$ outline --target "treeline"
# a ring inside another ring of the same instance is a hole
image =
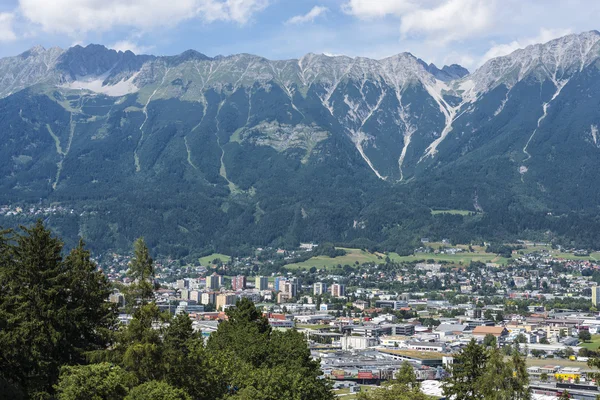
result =
[[[194,330],[190,319],[184,313],[176,316],[161,313],[152,300],[154,273],[153,262],[144,241],[137,240],[129,271],[134,282],[126,292],[127,305],[133,316],[127,326],[117,325],[117,310],[106,301],[111,289],[105,277],[91,260],[83,242],[67,254],[63,254],[63,243],[39,222],[35,226],[17,231],[1,231],[0,239],[0,398],[73,400],[94,399],[126,400],[291,399],[333,399],[329,383],[318,378],[321,374],[319,363],[313,360],[303,335],[293,330],[282,332],[272,330],[266,319],[250,300],[244,299],[226,313],[228,317],[205,342],[201,333]]]

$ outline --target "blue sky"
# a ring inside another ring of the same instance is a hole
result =
[[[425,60],[439,65],[457,63],[473,69],[491,57],[506,54],[520,47],[572,33],[600,28],[600,2],[591,0],[191,0],[0,0],[0,57],[15,55],[35,45],[68,47],[77,44],[97,43],[122,50],[129,49],[137,53],[172,55],[191,48],[212,56],[220,54],[251,53],[274,59],[298,58],[309,52],[380,58],[407,51]]]

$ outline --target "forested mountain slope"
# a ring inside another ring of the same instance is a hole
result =
[[[211,58],[192,50],[173,57],[141,56],[93,45],[66,49],[36,47],[18,56],[0,59],[0,204],[28,208],[61,204],[74,212],[43,214],[49,223],[71,240],[82,235],[102,249],[125,249],[132,238],[142,235],[162,254],[180,257],[211,248],[230,249],[254,245],[293,245],[302,240],[325,240],[400,250],[412,247],[419,236],[443,236],[458,240],[512,238],[520,236],[561,237],[589,246],[598,227],[600,124],[600,33],[592,31],[529,47],[490,61],[471,74],[459,66],[438,68],[406,53],[380,60],[309,54],[297,60],[273,61],[247,54]],[[431,215],[430,208],[471,210],[473,216]],[[13,225],[34,216],[21,214],[2,217],[2,225]]]

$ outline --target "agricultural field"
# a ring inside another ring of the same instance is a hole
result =
[[[207,266],[212,265],[213,261],[216,259],[220,259],[222,263],[226,263],[231,261],[231,257],[230,256],[218,253],[213,253],[211,255],[199,258],[199,264],[203,266]]]
[[[360,249],[342,248],[347,253],[346,255],[333,258],[326,256],[319,256],[313,257],[306,261],[298,263],[285,265],[285,268],[292,270],[297,269],[309,269],[314,266],[318,268],[324,268],[329,270],[336,269],[338,265],[355,265],[355,263],[361,264],[370,262],[379,263],[385,263],[385,259],[386,255],[382,253],[371,253]],[[399,257],[396,253],[390,253],[390,259],[394,256]]]
[[[401,256],[396,253],[388,253],[387,255],[382,253],[372,253],[359,249],[342,248],[348,253],[346,255],[333,258],[326,256],[317,256],[303,262],[287,265],[284,267],[291,270],[300,269],[309,269],[313,266],[320,269],[335,270],[339,266],[350,265],[361,264],[370,262],[377,263],[385,263],[386,256],[395,262],[412,262],[424,260],[434,260],[436,263],[442,261],[457,265],[468,265],[471,261],[490,262],[505,265],[508,261],[508,259],[500,257],[495,254],[485,252],[484,249],[478,246],[473,246],[474,253],[471,253],[466,251],[458,254],[419,254],[408,256]],[[441,243],[431,243],[429,247],[437,248],[441,246]],[[456,246],[467,249],[468,251],[468,246]]]

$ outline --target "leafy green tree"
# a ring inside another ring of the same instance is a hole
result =
[[[540,380],[543,382],[547,382],[549,378],[548,374],[544,372],[540,374]]]
[[[483,343],[484,347],[496,347],[497,345],[497,340],[495,336],[491,334],[486,334],[484,338]]]
[[[496,322],[499,323],[503,322],[504,320],[504,314],[500,311],[499,310],[496,314]]]
[[[527,343],[527,339],[525,335],[521,333],[517,335],[517,336],[514,340],[515,344],[520,344]]]
[[[590,332],[587,330],[581,330],[578,335],[578,337],[581,341],[586,342],[592,341],[591,340],[592,338]]]
[[[31,228],[21,227],[22,233],[10,238],[4,233],[0,242],[0,257],[3,261],[0,265],[0,286],[3,292],[0,301],[0,381],[6,382],[31,398],[43,398],[51,395],[62,365],[84,362],[86,352],[101,349],[108,344],[108,333],[115,320],[114,310],[105,302],[109,292],[109,285],[104,276],[96,271],[96,266],[91,262],[82,242],[63,260],[63,243],[55,237],[39,221]]]
[[[473,338],[465,348],[454,356],[454,363],[449,367],[450,376],[445,380],[443,390],[445,397],[452,397],[456,400],[484,400],[483,394],[479,392],[479,388],[477,383],[484,372],[488,356],[482,346],[477,345]]]
[[[191,400],[191,397],[182,389],[174,387],[165,382],[159,381],[150,381],[133,388],[123,400]]]
[[[122,400],[128,393],[130,388],[136,385],[137,381],[134,375],[126,372],[118,366],[113,366],[108,363],[100,363],[82,366],[66,366],[61,369],[60,380],[56,387],[57,396],[58,400]]]

